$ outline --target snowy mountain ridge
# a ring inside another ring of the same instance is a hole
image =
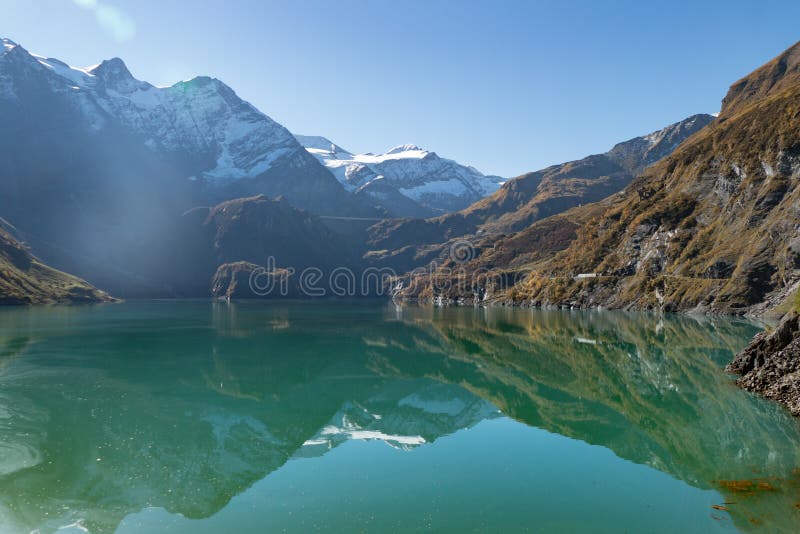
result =
[[[314,211],[384,213],[393,216],[426,216],[460,209],[495,191],[503,181],[413,145],[400,145],[382,154],[353,154],[324,138],[295,135],[244,100],[220,80],[203,75],[162,88],[135,78],[121,58],[111,58],[91,67],[77,68],[57,59],[34,54],[9,39],[3,38],[0,50],[0,103],[10,114],[28,118],[32,132],[40,127],[56,128],[68,138],[70,129],[97,140],[119,136],[118,147],[130,141],[168,164],[178,180],[195,182],[217,201],[255,194],[284,195],[299,207]],[[30,115],[28,109],[39,109],[42,117]],[[55,124],[44,127],[43,120]]]
[[[466,428],[470,428],[483,421],[502,417],[502,412],[485,400],[473,397],[455,385],[420,382],[416,389],[399,398],[382,396],[366,399],[366,404],[347,401],[317,433],[305,441],[301,450],[295,454],[299,457],[312,457],[321,455],[349,441],[380,441],[393,448],[405,451],[409,451]],[[403,384],[392,392],[398,394],[410,384]]]
[[[184,151],[210,161],[199,171],[199,176],[212,182],[258,177],[282,159],[299,166],[304,163],[302,149],[288,130],[238,97],[232,89],[217,79],[201,76],[166,87],[157,87],[134,78],[122,60],[116,57],[89,68],[77,68],[55,59],[32,54],[9,39],[3,38],[0,56],[0,97],[18,99],[14,86],[16,80],[24,76],[44,77],[52,91],[68,96],[77,111],[87,119],[91,129],[99,131],[111,123],[117,123],[143,137],[145,145],[154,151],[167,152]]]
[[[381,154],[366,153],[356,154],[346,150],[324,137],[296,135],[297,140],[329,170],[348,191],[364,193],[378,199],[385,198],[387,187],[435,213],[460,209],[496,191],[504,181],[501,177],[484,175],[474,168],[440,156],[413,144],[399,145]]]

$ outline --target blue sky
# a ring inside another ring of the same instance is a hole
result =
[[[717,111],[729,84],[799,40],[800,1],[751,1],[657,2],[631,1],[375,1],[47,0],[1,0],[0,33],[33,51],[82,67],[116,55],[124,59],[135,76],[162,86],[205,73],[223,80],[246,99],[296,133],[324,135],[353,152],[383,151],[397,144],[414,143],[493,174],[510,176],[609,149],[614,143],[661,127],[695,113]]]

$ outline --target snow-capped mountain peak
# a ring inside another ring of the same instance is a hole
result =
[[[266,194],[270,196],[284,195],[299,207],[320,212],[339,209],[334,204],[358,210],[367,206],[355,206],[337,181],[307,152],[287,129],[239,97],[235,91],[218,79],[202,76],[161,88],[136,78],[122,59],[113,57],[89,68],[78,68],[60,60],[30,53],[9,39],[3,39],[0,51],[0,110],[31,122],[31,127],[53,120],[52,129],[74,129],[81,135],[92,136],[86,143],[116,135],[151,153],[156,161],[164,161],[176,178],[194,182],[218,199],[230,194]],[[41,116],[33,114],[29,110],[41,110]]]
[[[119,90],[131,91],[139,89],[145,90],[152,86],[149,84],[135,79],[128,69],[124,61],[119,58],[113,58],[108,60],[104,60],[100,64],[85,70],[89,75],[94,76],[101,80],[105,83],[107,88],[113,88]]]
[[[4,53],[18,46],[15,42],[7,38],[0,38],[0,42],[2,42],[3,48],[3,53]]]
[[[336,176],[342,185],[350,191],[368,195],[385,204],[389,198],[405,197],[417,205],[417,209],[427,210],[431,214],[460,209],[494,192],[504,180],[495,176],[486,176],[473,168],[439,156],[414,144],[399,145],[381,154],[367,153],[355,154],[343,149],[325,137],[317,136],[296,136],[301,144]],[[412,215],[398,210],[396,206],[384,206],[397,215]],[[405,203],[406,209],[412,204]]]
[[[240,99],[227,85],[213,78],[201,77],[161,88],[135,78],[121,58],[112,58],[86,69],[73,67],[60,60],[31,54],[26,51],[29,67],[43,66],[50,85],[56,92],[68,93],[75,90],[83,90],[83,95],[77,98],[73,106],[85,114],[96,131],[103,128],[109,115],[145,139],[145,144],[153,150],[170,152],[184,150],[197,155],[216,155],[216,165],[201,172],[202,176],[210,180],[226,180],[257,177],[270,169],[277,160],[299,153],[303,150],[288,130]],[[20,48],[5,38],[3,42],[5,50]],[[0,66],[0,78],[5,74]]]
[[[423,149],[416,145],[412,144],[404,144],[392,148],[385,154],[395,154],[411,152],[425,152]]]

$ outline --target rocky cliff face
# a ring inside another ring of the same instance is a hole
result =
[[[775,330],[758,334],[753,340],[725,369],[729,372],[742,375],[736,382],[743,388],[783,404],[796,416],[800,416],[800,316],[796,313],[791,313],[785,317]]]
[[[328,273],[336,267],[353,267],[358,257],[354,243],[328,229],[318,217],[308,212],[293,207],[283,198],[271,199],[261,195],[227,201],[213,207],[196,208],[185,213],[178,225],[165,238],[154,255],[155,261],[142,269],[158,288],[158,292],[183,296],[231,296],[252,297],[248,284],[248,276],[257,268],[282,271],[292,269],[292,296],[298,296],[294,285],[302,270],[312,266]]]
[[[762,99],[779,93],[790,88],[800,82],[800,47],[794,45],[775,58],[758,69],[734,83],[723,101],[723,105],[720,117],[724,119],[732,116],[748,107],[749,105]]]

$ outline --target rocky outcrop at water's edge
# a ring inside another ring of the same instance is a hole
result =
[[[745,389],[781,403],[789,409],[794,416],[800,416],[800,315],[794,312],[787,315],[773,331],[759,333],[743,351],[726,367],[727,371],[742,375],[736,382]]]

